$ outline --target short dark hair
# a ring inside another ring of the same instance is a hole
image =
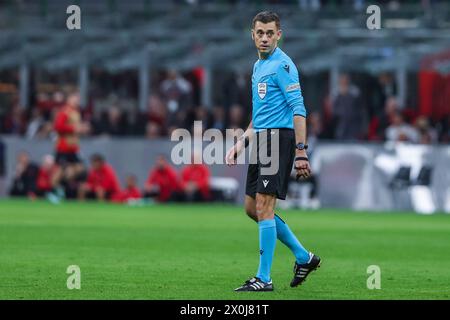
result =
[[[257,21],[259,21],[265,24],[268,23],[272,22],[274,21],[278,29],[281,29],[281,25],[279,16],[274,12],[270,11],[261,11],[263,12],[259,12],[253,19],[252,24],[252,28],[254,28]]]

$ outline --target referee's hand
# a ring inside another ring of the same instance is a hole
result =
[[[228,166],[231,166],[236,165],[237,161],[237,158],[244,148],[244,141],[240,140],[238,140],[236,144],[231,148],[228,151],[225,158],[225,161]]]
[[[311,170],[309,162],[307,158],[306,152],[302,153],[298,152],[296,153],[296,157],[295,164],[295,168],[297,173],[296,178],[297,176],[297,180],[302,179],[306,179],[310,177],[312,173]],[[297,159],[299,158],[305,158],[304,159]]]

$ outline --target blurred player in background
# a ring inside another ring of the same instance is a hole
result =
[[[79,156],[79,152],[80,148],[79,143],[80,135],[87,133],[89,130],[88,126],[82,122],[79,109],[80,103],[80,96],[78,91],[74,91],[68,94],[68,95],[65,103],[56,114],[54,122],[54,129],[58,136],[55,147],[55,161],[58,166],[59,170],[55,175],[59,178],[54,181],[55,187],[64,193],[58,191],[59,197],[73,198],[73,188],[78,189],[78,185],[70,187],[74,183],[68,183],[72,180],[65,178],[72,177],[74,182],[82,179],[84,172],[84,167]]]
[[[183,193],[183,200],[190,202],[200,202],[207,201],[211,199],[210,188],[210,172],[208,166],[201,162],[201,154],[195,150],[192,156],[191,164],[186,165],[181,172],[181,185]]]
[[[117,193],[112,197],[112,201],[114,202],[121,203],[126,203],[139,200],[142,196],[138,186],[137,179],[138,178],[134,175],[128,175],[125,180],[125,187],[121,192]]]
[[[292,251],[296,259],[294,266],[294,277],[290,283],[291,287],[297,286],[305,280],[309,273],[319,267],[321,261],[319,257],[308,251],[304,248],[284,221],[274,213],[277,198],[285,199],[287,191],[289,178],[295,156],[295,166],[298,178],[309,178],[311,172],[306,152],[306,111],[303,101],[297,68],[290,58],[277,46],[282,34],[278,15],[272,12],[265,11],[256,15],[252,24],[252,37],[258,51],[259,59],[254,66],[252,78],[252,101],[253,107],[252,120],[244,135],[240,137],[234,147],[229,150],[226,157],[226,162],[230,165],[236,164],[236,158],[255,137],[258,147],[257,164],[249,164],[248,168],[246,188],[245,207],[247,214],[259,224],[260,263],[256,276],[247,281],[234,291],[274,291],[270,273],[277,238]],[[265,164],[260,161],[259,146],[266,145],[268,154],[271,154],[271,147],[276,140],[279,144],[279,153],[270,155],[272,163],[277,160],[278,170],[274,175],[261,174]]]
[[[58,136],[56,143],[56,154],[55,159],[58,164],[62,165],[80,163],[79,154],[79,134],[83,131],[79,109],[80,97],[78,92],[73,92],[68,95],[66,104],[60,109],[56,115],[54,122],[54,128]]]
[[[29,154],[23,151],[18,154],[16,162],[16,168],[13,182],[9,193],[12,196],[27,196],[31,198],[35,196],[36,186],[36,180],[39,170],[38,166],[35,163],[31,162]]]
[[[37,179],[37,185],[36,196],[44,196],[48,193],[53,192],[55,188],[57,179],[58,179],[59,169],[55,162],[54,157],[48,154],[43,157],[41,166],[40,166]]]

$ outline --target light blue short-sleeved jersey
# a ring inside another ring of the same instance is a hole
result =
[[[267,59],[263,60],[259,59],[254,65],[252,79],[252,94],[253,114],[252,112],[253,127],[256,131],[264,129],[275,128],[294,128],[293,123],[293,115],[300,115],[306,117],[306,112],[300,87],[298,70],[292,61],[280,48],[276,48],[272,54]]]

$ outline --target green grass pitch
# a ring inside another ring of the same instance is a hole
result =
[[[278,241],[272,271],[275,291],[264,293],[234,293],[233,289],[255,273],[258,265],[258,228],[243,212],[243,208],[227,205],[157,205],[142,207],[89,203],[66,203],[56,206],[46,202],[33,202],[2,199],[0,203],[0,299],[450,299],[450,215],[421,216],[411,213],[375,213],[328,210],[311,211],[287,210],[279,212],[306,247],[322,257],[323,263],[319,270],[311,274],[305,284],[296,288],[288,287],[292,274],[293,258],[289,250]],[[68,275],[65,271],[69,265],[78,265],[81,270],[81,290],[68,290],[66,284]],[[369,290],[366,285],[368,265],[378,265],[381,269],[381,289]]]

